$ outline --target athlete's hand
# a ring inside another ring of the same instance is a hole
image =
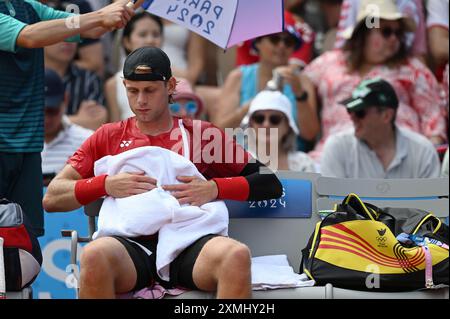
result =
[[[108,176],[105,181],[105,189],[108,195],[117,198],[122,198],[144,193],[153,189],[157,187],[156,185],[157,181],[153,178],[143,175],[146,174],[142,172],[138,172],[128,173],[124,172],[113,176]]]
[[[176,179],[184,184],[168,185],[163,185],[162,188],[167,191],[170,191],[174,197],[178,199],[180,205],[189,204],[195,206],[200,206],[215,200],[218,195],[218,189],[216,183],[213,181],[207,181],[203,180],[198,177],[194,176],[178,176]]]

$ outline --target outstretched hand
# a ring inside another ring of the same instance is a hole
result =
[[[216,183],[213,181],[207,181],[203,180],[196,176],[178,176],[176,179],[184,184],[167,185],[163,185],[162,188],[167,191],[170,191],[173,196],[179,201],[180,205],[189,204],[195,206],[200,206],[204,204],[208,203],[217,199],[218,193],[218,189]]]

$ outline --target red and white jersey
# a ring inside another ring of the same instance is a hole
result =
[[[247,152],[222,130],[208,122],[197,120],[173,118],[173,126],[171,131],[154,136],[144,134],[138,129],[136,116],[120,122],[105,124],[90,137],[83,144],[67,162],[84,178],[94,177],[94,163],[101,158],[108,155],[116,155],[135,148],[146,146],[157,146],[171,150],[181,155],[185,152],[183,145],[183,134],[186,134],[189,142],[189,158],[206,178],[238,176],[250,160],[250,156]]]

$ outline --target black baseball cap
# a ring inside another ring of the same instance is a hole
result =
[[[50,69],[45,69],[45,108],[59,108],[64,100],[65,92],[65,88],[62,80],[58,74],[54,71]]]
[[[166,53],[160,49],[155,47],[143,47],[138,49],[137,49],[128,55],[125,61],[123,73],[125,79],[136,81],[168,81],[172,76],[170,60]]]
[[[380,78],[371,79],[362,81],[352,93],[351,97],[340,102],[341,104],[345,105],[349,112],[355,112],[368,107],[378,106],[379,107],[387,107],[397,109],[399,104],[397,95],[393,87],[386,81]]]

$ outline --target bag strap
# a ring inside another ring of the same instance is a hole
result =
[[[437,232],[442,225],[442,221],[431,213],[430,213],[425,217],[424,217],[414,229],[412,233],[412,234],[416,234],[419,230],[422,225],[426,222],[431,219],[437,222],[437,225],[434,231],[433,230],[433,234]]]
[[[351,193],[343,200],[342,205],[347,205],[351,207],[357,212],[362,213],[372,220],[372,221],[376,221],[378,217],[378,213],[374,208],[374,207],[378,210],[377,206],[370,205],[370,207],[366,206],[366,205],[359,197],[359,196],[354,193]]]
[[[434,288],[433,276],[432,273],[433,269],[432,258],[431,254],[427,245],[424,245],[420,248],[423,250],[425,257],[425,288],[430,289]]]

